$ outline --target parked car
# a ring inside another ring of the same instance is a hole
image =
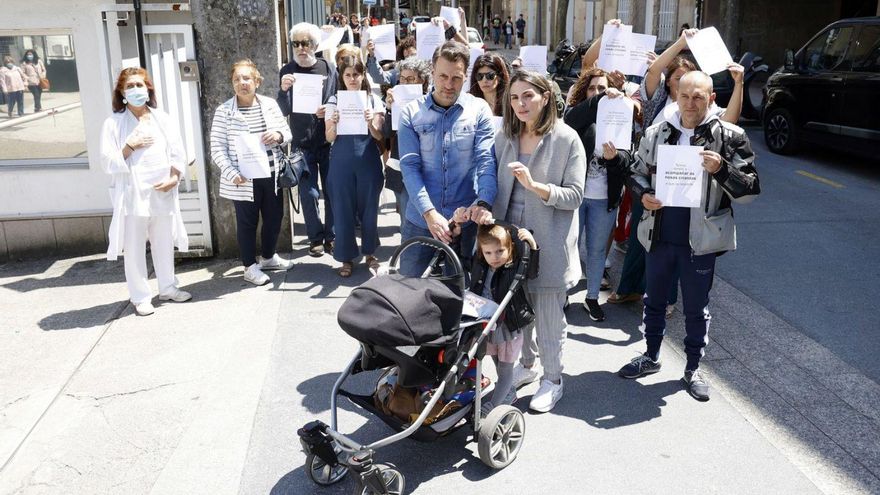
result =
[[[770,77],[766,86],[764,111],[762,119],[766,144],[771,151],[782,154],[794,153],[801,143],[809,142],[876,156],[880,146],[880,16],[839,20],[827,26],[805,44],[797,53],[787,50],[785,56],[785,64]]]
[[[476,28],[472,27],[468,27],[467,30],[469,45],[470,49],[481,49],[485,52],[487,48],[479,32]]]
[[[416,15],[418,16],[413,16],[411,21],[409,24],[409,30],[410,34],[414,34],[416,31],[416,24],[419,23],[431,22],[431,16],[426,16]]]

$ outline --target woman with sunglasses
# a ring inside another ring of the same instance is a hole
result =
[[[497,117],[502,116],[503,106],[503,96],[510,79],[505,61],[498,55],[494,53],[488,53],[478,57],[474,63],[472,71],[472,79],[470,93],[475,96],[485,100],[493,111],[493,115]]]

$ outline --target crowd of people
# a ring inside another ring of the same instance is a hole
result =
[[[687,391],[698,400],[709,400],[709,382],[699,366],[710,322],[709,299],[716,257],[736,247],[731,202],[747,202],[761,191],[747,134],[736,126],[742,95],[742,68],[733,64],[729,69],[738,87],[727,109],[715,107],[712,81],[683,50],[695,30],[688,30],[660,56],[650,55],[651,65],[641,82],[629,81],[618,71],[606,72],[595,66],[600,39],[585,52],[580,77],[564,99],[546,75],[526,71],[491,52],[476,59],[469,79],[470,49],[452,32],[428,61],[413,56],[414,46],[400,48],[393,68],[381,68],[370,45],[342,44],[329,59],[316,53],[322,28],[303,22],[291,28],[292,61],[282,67],[275,99],[256,93],[263,80],[253,61],[237,60],[229,71],[234,95],[215,110],[210,136],[211,158],[221,177],[220,196],[233,201],[244,279],[258,286],[270,281],[264,270],[288,270],[293,264],[275,252],[284,207],[277,179],[285,145],[301,150],[309,170],[298,186],[311,256],[333,255],[338,276],[351,277],[361,259],[374,273],[379,268],[377,223],[382,186],[395,191],[402,241],[421,235],[459,245],[464,266],[482,266],[490,278],[501,275],[511,256],[509,235],[488,228],[496,218],[527,228],[519,237],[541,253],[540,269],[526,283],[521,297],[533,317],[506,328],[508,339],[495,340],[503,395],[491,398],[496,404],[516,400],[515,388],[541,379],[529,407],[542,413],[551,410],[563,396],[563,352],[566,339],[568,294],[585,275],[587,288],[583,308],[595,322],[606,319],[599,298],[614,229],[629,233],[621,279],[608,303],[644,302],[645,352],[620,368],[619,376],[632,379],[658,371],[667,313],[680,285],[685,319],[687,363],[683,377]],[[161,299],[183,302],[192,296],[177,287],[171,261],[174,246],[186,250],[175,187],[183,170],[179,131],[168,116],[156,109],[152,83],[143,69],[124,69],[113,93],[114,113],[105,123],[102,145],[104,166],[114,177],[114,211],[109,254],[114,258],[123,248],[129,293],[139,315],[154,312],[146,279],[144,243],[150,239]],[[659,145],[700,146],[706,186],[698,208],[664,206],[655,196]],[[630,99],[633,112],[633,149],[617,149],[612,142],[597,142],[598,108],[603,99]],[[366,93],[363,134],[339,133],[339,91]],[[262,144],[272,172],[265,178],[246,179],[239,166],[248,136]],[[305,75],[323,77],[321,104],[314,112],[303,112],[291,89]],[[429,246],[417,245],[403,253],[398,271],[415,278],[424,274],[433,253]],[[421,84],[424,94],[401,109],[396,132],[391,123],[397,84]],[[382,97],[372,92],[370,81],[384,85]],[[260,252],[257,256],[256,234],[261,219]],[[494,297],[490,284],[476,290]]]

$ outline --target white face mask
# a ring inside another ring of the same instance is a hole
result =
[[[125,90],[124,95],[127,103],[135,107],[140,107],[146,104],[149,99],[148,91],[146,87],[134,87]]]

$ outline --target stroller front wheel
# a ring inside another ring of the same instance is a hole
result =
[[[520,450],[523,442],[525,430],[525,422],[522,412],[514,406],[508,405],[501,405],[493,409],[482,422],[478,434],[478,454],[483,463],[494,469],[502,469],[514,461]]]
[[[405,479],[401,472],[392,464],[376,464],[375,466],[384,486],[384,491],[376,491],[376,489],[368,484],[364,486],[365,480],[361,483],[357,484],[354,491],[354,495],[403,495],[405,487]]]
[[[305,467],[309,478],[315,483],[322,486],[326,486],[334,484],[343,479],[347,474],[350,469],[341,463],[336,464],[336,466],[332,466],[316,455],[314,454],[308,454],[306,458]]]

